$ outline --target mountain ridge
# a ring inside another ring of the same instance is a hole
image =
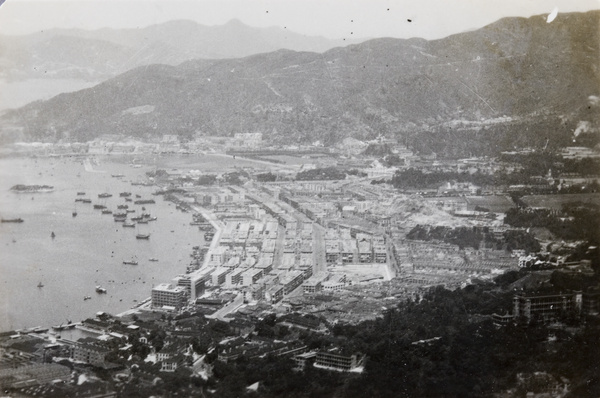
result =
[[[490,154],[525,146],[563,146],[571,143],[576,126],[584,119],[591,124],[592,143],[597,141],[598,113],[590,98],[600,94],[598,63],[599,50],[589,43],[598,43],[600,12],[561,14],[549,25],[542,16],[527,18],[506,18],[473,32],[465,32],[436,40],[383,38],[331,49],[321,54],[283,50],[230,59],[189,61],[170,67],[155,65],[137,68],[91,88],[5,113],[4,122],[21,129],[20,136],[29,139],[58,139],[83,140],[106,134],[151,138],[161,134],[178,134],[186,139],[199,135],[231,135],[241,132],[260,132],[273,143],[322,141],[332,145],[348,137],[367,139],[383,134],[403,140],[419,153],[436,152],[443,156],[461,156],[473,153]],[[152,105],[153,112],[133,116],[122,112],[127,108]]]

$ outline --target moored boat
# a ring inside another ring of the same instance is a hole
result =
[[[128,261],[123,261],[123,264],[128,265],[138,265],[138,262],[135,260],[130,260]]]
[[[98,198],[108,198],[113,196],[112,194],[106,193],[100,193],[102,194],[98,194]]]
[[[21,218],[10,219],[6,219],[2,218],[0,221],[3,223],[21,223],[25,221]]]
[[[101,293],[102,294],[107,293],[107,290],[104,288],[100,286],[96,286],[95,290],[96,290],[97,293]]]
[[[150,235],[151,234],[137,234],[136,237],[136,239],[147,239],[145,240],[149,239]]]

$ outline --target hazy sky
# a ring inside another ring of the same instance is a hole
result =
[[[189,19],[205,25],[220,25],[236,17],[247,25],[258,27],[280,26],[298,33],[336,38],[361,37],[421,37],[429,39],[440,38],[452,34],[481,27],[506,16],[526,16],[551,13],[556,7],[559,12],[583,11],[600,8],[600,0],[185,0],[73,0],[69,1],[47,0],[6,0],[0,7],[0,34],[25,34],[56,27],[94,29],[105,27],[120,28],[138,28],[176,19]]]

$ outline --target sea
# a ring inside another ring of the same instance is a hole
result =
[[[150,186],[131,185],[132,181],[145,180],[145,173],[155,168],[157,164],[131,167],[131,157],[82,158],[65,156],[53,158],[0,158],[0,216],[5,219],[22,218],[24,223],[0,223],[0,331],[4,331],[41,326],[46,327],[80,321],[93,316],[99,311],[115,314],[125,311],[150,296],[152,287],[157,284],[170,281],[179,274],[185,273],[193,246],[206,246],[203,234],[196,225],[191,227],[192,215],[176,209],[174,204],[151,194],[158,188]],[[118,204],[126,204],[138,214],[142,212],[142,205],[135,205],[118,195],[122,192],[131,192],[134,200],[138,194],[141,199],[154,199],[157,203],[143,205],[158,220],[133,228],[125,228],[110,215],[103,215],[100,210],[93,209],[93,204],[102,204],[116,212]],[[48,193],[16,193],[9,188],[17,184],[53,185],[55,191]],[[151,234],[148,240],[136,239],[136,233]],[[96,286],[105,287],[107,294],[95,293]],[[75,198],[90,198],[92,203],[75,202]],[[104,199],[98,198],[98,194],[107,192],[114,196]],[[139,265],[127,265],[122,263],[134,259]]]

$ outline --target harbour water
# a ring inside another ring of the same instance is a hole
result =
[[[133,168],[128,165],[130,158],[95,159],[85,167],[83,158],[13,158],[0,160],[0,217],[5,218],[23,218],[23,223],[0,223],[0,331],[39,326],[49,326],[80,321],[100,311],[116,314],[130,308],[138,302],[150,296],[152,286],[170,280],[177,275],[185,272],[193,246],[206,244],[201,231],[190,225],[191,215],[175,209],[175,205],[151,194],[156,188],[145,186],[131,186],[131,181],[141,180],[153,166]],[[110,215],[103,215],[100,210],[93,209],[93,204],[103,204],[115,212],[118,204],[127,204],[138,216],[142,211],[142,205],[134,205],[118,196],[120,192],[131,192],[134,200],[137,193],[142,199],[154,199],[157,204],[145,204],[146,211],[157,217],[156,221],[133,228],[125,228]],[[9,188],[17,184],[53,185],[55,189],[52,193],[15,193]],[[107,289],[106,295],[94,292],[97,284]],[[136,233],[150,234],[150,240],[136,239]],[[91,198],[92,204],[75,202],[75,198]],[[100,200],[97,195],[104,192],[112,193],[112,197]],[[136,259],[139,265],[124,265],[123,261]],[[77,192],[86,192],[78,197]],[[116,174],[125,175],[117,179]]]

